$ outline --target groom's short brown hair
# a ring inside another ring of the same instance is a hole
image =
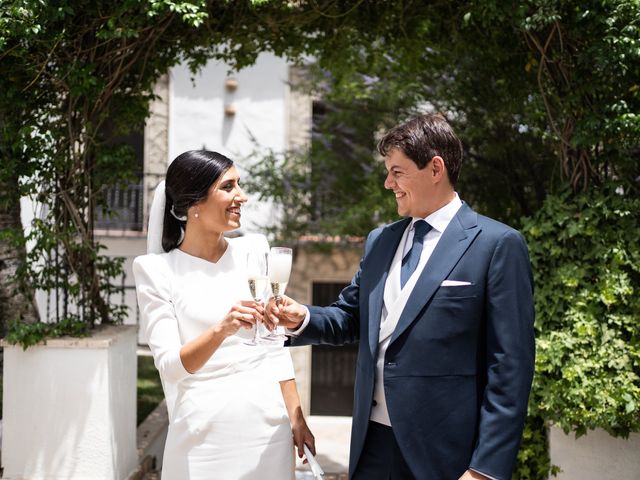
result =
[[[378,150],[381,155],[386,157],[392,149],[396,148],[403,152],[406,156],[416,163],[419,169],[423,169],[433,157],[438,156],[443,158],[447,170],[449,181],[455,187],[461,167],[463,151],[462,144],[454,132],[451,126],[441,113],[418,116],[390,129],[378,143]]]

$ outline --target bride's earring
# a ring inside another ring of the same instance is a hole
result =
[[[197,212],[195,212],[194,216],[195,218],[199,218],[199,213]]]

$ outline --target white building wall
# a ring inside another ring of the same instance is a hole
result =
[[[221,62],[210,62],[198,74],[193,75],[185,64],[172,69],[170,79],[169,159],[171,160],[184,151],[203,148],[220,152],[236,162],[242,176],[247,173],[241,168],[253,160],[250,156],[257,148],[281,152],[287,149],[287,104],[289,92],[288,83],[289,64],[283,59],[267,53],[259,55],[255,65],[234,73],[230,72],[228,66]],[[264,226],[273,225],[277,220],[277,212],[267,203],[261,203],[251,196],[243,212],[243,231],[261,231]],[[225,82],[228,78],[237,80],[237,87],[233,90],[226,87]],[[225,107],[234,109],[235,115],[225,115]]]
[[[638,480],[640,476],[640,433],[631,433],[627,439],[621,438],[614,438],[602,429],[590,430],[587,434],[576,439],[574,433],[566,434],[559,428],[551,425],[550,431],[549,446],[551,463],[560,467],[561,471],[557,476],[557,480],[597,480],[604,479],[627,480]]]

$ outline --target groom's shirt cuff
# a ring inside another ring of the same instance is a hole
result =
[[[495,478],[488,475],[478,470],[471,468],[468,469],[470,470],[485,476],[486,477],[491,480],[496,480]]]
[[[304,306],[306,313],[305,318],[300,326],[296,330],[286,329],[285,334],[288,336],[295,337],[299,335],[306,327],[308,324],[310,320],[310,313],[309,309],[305,306]]]

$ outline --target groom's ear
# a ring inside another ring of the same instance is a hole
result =
[[[448,175],[445,163],[442,157],[438,156],[434,156],[431,160],[427,165],[426,168],[429,169],[429,176],[437,183],[444,179],[448,180]]]

